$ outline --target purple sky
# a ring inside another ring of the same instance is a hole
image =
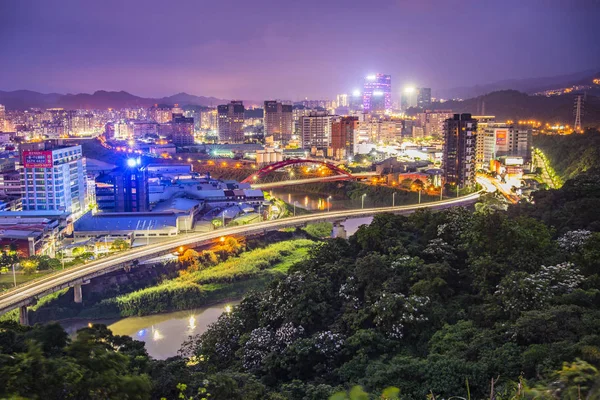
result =
[[[28,89],[45,92],[92,92],[99,89],[124,90],[143,96],[163,96],[182,91],[194,94],[227,98],[331,98],[337,93],[350,92],[359,86],[363,76],[374,72],[391,73],[395,93],[407,82],[436,89],[492,82],[505,79],[549,76],[600,68],[600,0],[317,0],[256,0],[248,1],[188,0],[0,0],[0,90]]]

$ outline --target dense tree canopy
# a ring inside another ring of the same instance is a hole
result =
[[[59,398],[247,399],[298,400],[396,398],[409,399],[439,398],[554,399],[600,398],[600,226],[597,208],[587,209],[600,200],[600,178],[590,172],[565,183],[562,189],[538,193],[533,205],[520,204],[503,211],[496,207],[456,208],[439,212],[421,211],[408,216],[378,214],[371,225],[362,227],[350,239],[332,239],[312,248],[308,256],[262,291],[250,294],[230,313],[224,314],[206,333],[185,343],[181,356],[161,361],[148,359],[141,343],[114,335],[99,325],[82,331],[73,341],[56,325],[27,328],[14,325],[0,325],[0,397]],[[191,252],[182,256],[193,262],[203,255]]]

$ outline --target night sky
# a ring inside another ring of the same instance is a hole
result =
[[[391,73],[395,92],[405,83],[437,89],[494,82],[503,79],[551,76],[600,68],[600,0],[396,0],[275,0],[236,1],[176,0],[0,0],[0,90],[28,89],[45,92],[73,93],[100,90],[125,90],[138,95],[159,97],[183,91],[193,94],[226,98],[264,99],[333,98],[336,93],[350,92],[360,86],[362,76],[376,72]]]

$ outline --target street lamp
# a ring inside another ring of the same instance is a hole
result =
[[[392,207],[395,207],[395,198],[396,192],[393,192],[392,197]]]
[[[364,209],[364,200],[367,195],[366,193],[362,195],[361,198],[362,201],[361,208]]]
[[[419,189],[418,196],[418,204],[422,203],[421,202],[421,189]]]
[[[330,210],[330,201],[332,198],[332,196],[328,196],[327,201],[327,207],[329,213]]]
[[[296,216],[296,205],[297,201],[294,201],[293,205],[293,209],[294,217]]]

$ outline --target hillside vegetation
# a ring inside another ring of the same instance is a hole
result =
[[[539,135],[534,138],[533,145],[542,150],[550,162],[551,166],[563,180],[565,180],[576,177],[580,173],[596,168],[600,168],[600,131],[592,130],[588,130],[583,134],[574,134],[566,136],[556,135]]]

